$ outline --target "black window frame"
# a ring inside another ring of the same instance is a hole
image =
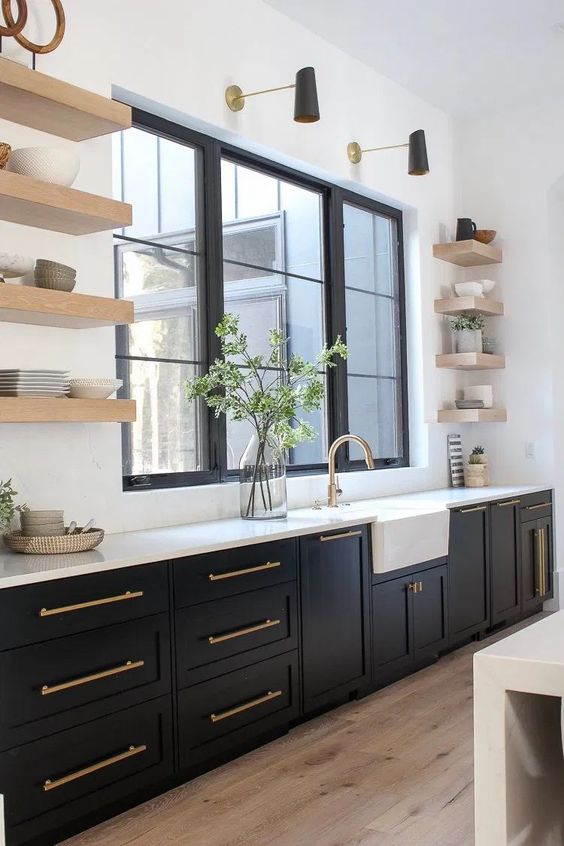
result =
[[[376,469],[409,467],[409,426],[403,218],[401,210],[220,140],[154,114],[133,107],[133,127],[197,148],[200,160],[198,193],[201,199],[202,252],[205,271],[205,295],[200,312],[208,317],[202,334],[203,360],[210,362],[220,355],[219,342],[214,330],[224,311],[223,284],[223,241],[221,175],[221,163],[224,159],[319,193],[322,201],[322,246],[324,269],[322,284],[325,292],[325,336],[330,342],[339,334],[346,343],[345,277],[343,205],[347,203],[395,219],[397,236],[398,288],[400,335],[399,339],[403,453],[402,457],[374,458]],[[226,423],[224,417],[217,418],[209,408],[205,414],[208,424],[209,470],[129,475],[123,474],[123,489],[127,491],[197,486],[232,481],[237,478],[237,471],[227,469]],[[346,362],[340,362],[327,373],[327,432],[329,444],[339,435],[348,433],[348,403]],[[128,326],[117,326],[116,331],[116,361],[125,373],[123,362],[128,360]],[[327,473],[327,462],[286,466],[289,476]],[[353,471],[365,466],[363,461],[350,459],[347,444],[337,454],[337,471],[342,472]],[[115,247],[126,242],[152,246],[152,242],[116,232],[114,239]],[[129,427],[122,424],[122,449],[124,454],[128,447]],[[114,249],[116,284],[118,296],[117,249]],[[120,396],[129,395],[126,379]]]

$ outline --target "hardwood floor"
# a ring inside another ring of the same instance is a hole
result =
[[[473,846],[472,654],[510,631],[452,653],[433,666],[360,701],[351,703],[305,724],[280,739],[160,797],[65,842],[64,846],[238,846]],[[537,621],[538,616],[515,628]]]

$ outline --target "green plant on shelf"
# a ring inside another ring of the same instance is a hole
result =
[[[485,320],[482,315],[468,314],[462,314],[450,320],[450,327],[454,332],[465,331],[483,330],[485,326]]]
[[[473,448],[471,453],[469,457],[469,464],[476,465],[485,463],[485,451],[484,447],[478,445]]]

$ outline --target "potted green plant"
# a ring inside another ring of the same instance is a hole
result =
[[[450,321],[450,326],[455,335],[455,348],[457,353],[482,352],[483,345],[482,340],[482,332],[485,326],[485,321],[483,315],[466,314],[462,314]]]
[[[467,487],[481,487],[489,485],[489,475],[488,458],[483,447],[478,445],[473,448],[465,468],[465,483]]]
[[[252,425],[253,433],[240,461],[240,498],[241,516],[245,519],[269,519],[286,517],[287,511],[285,453],[305,440],[314,440],[317,434],[311,424],[297,416],[300,410],[309,413],[320,409],[324,395],[324,378],[320,370],[335,366],[335,358],[347,358],[347,349],[339,336],[331,347],[325,346],[312,364],[296,353],[287,357],[288,340],[279,330],[271,329],[269,333],[269,352],[263,355],[250,355],[247,336],[239,329],[239,316],[226,313],[215,330],[221,345],[222,358],[215,360],[207,373],[186,382],[186,397],[191,400],[202,397],[218,418],[223,413],[235,421],[246,421]]]
[[[27,506],[25,504],[18,506],[15,505],[15,499],[18,494],[12,487],[12,479],[5,481],[0,481],[0,531],[9,531],[14,517],[17,512],[21,512],[27,510]]]

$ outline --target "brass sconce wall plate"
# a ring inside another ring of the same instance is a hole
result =
[[[347,154],[350,162],[354,164],[360,163],[362,156],[362,150],[358,142],[352,141],[347,146]]]
[[[245,105],[245,98],[242,89],[237,85],[229,85],[225,92],[225,101],[230,110],[236,112],[241,111]]]

